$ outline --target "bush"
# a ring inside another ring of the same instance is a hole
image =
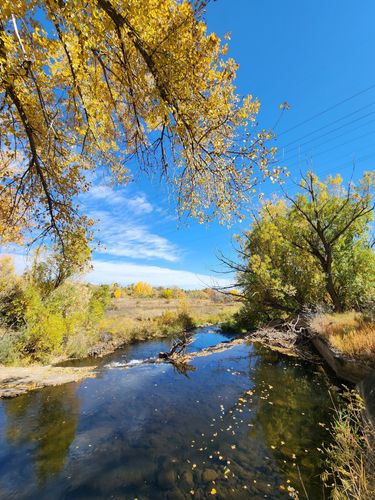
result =
[[[195,325],[190,315],[185,311],[176,312],[174,311],[165,311],[162,315],[156,318],[156,322],[157,326],[164,335],[184,332],[192,329]]]
[[[5,365],[18,363],[20,361],[19,344],[19,335],[15,331],[9,330],[0,329],[0,363]]]
[[[154,293],[153,287],[149,284],[144,282],[139,282],[134,285],[133,294],[134,297],[142,297],[144,298],[151,297],[155,294]]]
[[[339,407],[336,407],[336,415],[334,420],[332,432],[333,440],[332,444],[326,448],[327,456],[327,469],[322,476],[323,481],[331,491],[331,497],[335,500],[347,499],[368,500],[375,498],[375,457],[374,453],[375,439],[375,433],[371,424],[365,421],[363,416],[364,402],[356,391],[343,393]]]
[[[118,299],[122,297],[122,290],[120,288],[116,288],[113,292],[113,297],[116,299]]]
[[[70,355],[82,355],[97,338],[98,324],[110,302],[110,290],[108,286],[95,287],[78,282],[64,281],[56,287],[51,286],[47,287],[44,277],[48,274],[48,270],[43,267],[43,273],[29,273],[20,278],[16,276],[13,268],[8,260],[0,263],[0,319],[0,327],[5,331],[0,340],[0,362],[11,363],[22,357],[40,361],[47,361],[53,356],[64,353]],[[35,277],[43,275],[43,282],[39,283]],[[53,262],[50,258],[45,262]]]
[[[172,289],[168,289],[162,289],[160,293],[160,297],[166,299],[172,299],[174,296],[174,291]]]

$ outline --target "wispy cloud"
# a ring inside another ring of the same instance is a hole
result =
[[[109,186],[105,185],[97,185],[92,187],[88,193],[84,197],[83,202],[84,204],[95,205],[98,201],[103,202],[110,207],[115,209],[120,207],[123,209],[128,209],[132,214],[137,215],[150,214],[154,209],[153,205],[148,201],[146,195],[143,193],[138,193],[134,195],[130,195],[126,191],[117,191]]]
[[[103,254],[117,258],[124,257],[141,260],[161,259],[170,262],[178,261],[182,253],[180,249],[166,238],[157,234],[150,226],[151,217],[154,211],[158,224],[165,216],[160,211],[160,207],[155,206],[149,201],[144,193],[140,192],[131,195],[125,191],[117,191],[106,185],[95,185],[83,200],[89,214],[97,223],[95,229],[96,239],[101,243],[95,254]]]
[[[109,205],[118,204],[122,204],[124,201],[124,197],[122,193],[118,193],[113,189],[106,185],[96,185],[91,188],[89,192],[85,194],[83,200],[85,204],[93,202],[94,204],[98,201],[104,202]]]
[[[134,197],[129,199],[126,203],[130,210],[131,210],[136,214],[147,214],[151,213],[154,209],[150,202],[148,202],[144,194],[139,194]]]
[[[181,253],[178,247],[165,238],[156,234],[149,230],[147,226],[129,221],[118,220],[113,216],[106,214],[101,214],[98,226],[98,237],[101,243],[96,253],[102,254],[106,254],[119,257],[125,257],[137,259],[161,259],[171,262],[175,262],[179,260]]]

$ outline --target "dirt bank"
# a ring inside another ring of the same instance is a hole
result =
[[[54,386],[77,381],[90,377],[95,377],[95,368],[91,367],[83,367],[77,368],[67,367],[39,366],[38,365],[25,367],[12,367],[0,366],[0,398],[10,398],[18,396],[32,390],[39,389],[48,386]]]

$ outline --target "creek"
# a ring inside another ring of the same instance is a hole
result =
[[[31,499],[162,499],[219,498],[223,499],[262,498],[289,498],[293,488],[299,491],[300,498],[321,499],[324,494],[319,476],[323,468],[324,454],[321,443],[329,438],[328,426],[332,417],[330,383],[322,368],[272,351],[258,345],[243,343],[211,355],[194,358],[188,370],[181,372],[169,363],[152,364],[143,361],[169,349],[171,338],[134,344],[105,357],[99,364],[97,377],[57,387],[50,387],[12,399],[0,401],[0,498]],[[231,338],[220,331],[220,327],[204,327],[194,331],[194,340],[188,351],[197,351]]]

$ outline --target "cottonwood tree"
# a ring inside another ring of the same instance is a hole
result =
[[[366,173],[356,186],[351,182],[346,188],[340,176],[329,177],[324,183],[310,171],[299,183],[299,193],[292,197],[284,192],[284,198],[270,202],[265,202],[254,220],[251,230],[244,233],[240,239],[239,263],[224,259],[231,269],[237,271],[237,279],[250,315],[257,315],[261,319],[285,315],[301,310],[305,306],[330,303],[337,312],[350,307],[355,307],[375,298],[375,255],[369,240],[369,231],[374,209],[373,191],[375,178],[374,173]]]
[[[77,194],[88,190],[93,171],[107,167],[116,183],[125,184],[131,175],[127,165],[133,159],[143,171],[164,175],[176,192],[180,211],[196,217],[201,221],[217,217],[224,219],[240,213],[241,203],[247,200],[255,185],[263,176],[278,175],[279,170],[269,165],[274,149],[266,146],[271,135],[264,131],[253,133],[250,127],[255,123],[260,103],[250,95],[242,99],[237,95],[234,82],[238,65],[226,55],[228,48],[214,33],[209,34],[202,17],[205,2],[165,0],[2,0],[0,8],[0,139],[1,143],[0,190],[0,231],[4,241],[20,240],[27,227],[40,236],[50,235],[64,245],[65,233],[82,235],[81,228],[87,228],[91,223],[80,211],[76,201]]]
[[[326,183],[320,181],[317,176],[310,172],[301,180],[299,186],[303,192],[294,198],[286,194],[286,198],[292,205],[289,222],[294,230],[289,239],[292,245],[303,253],[311,255],[317,262],[325,277],[326,289],[336,311],[342,311],[345,306],[345,290],[350,283],[340,282],[340,271],[346,262],[348,254],[354,256],[358,244],[362,243],[368,248],[366,235],[369,223],[373,217],[374,203],[372,190],[375,186],[375,177],[374,173],[365,174],[356,187],[350,182],[347,188],[342,184],[342,178],[338,176],[328,179]],[[358,269],[347,270],[354,274],[345,276],[349,280],[353,279]],[[363,277],[368,280],[371,276]]]

